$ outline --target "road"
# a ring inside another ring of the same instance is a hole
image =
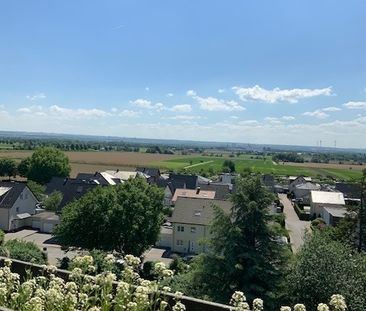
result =
[[[291,246],[294,253],[297,252],[304,242],[304,235],[307,230],[310,230],[310,221],[300,221],[292,205],[291,201],[287,198],[286,194],[278,194],[279,198],[284,206],[284,213],[286,217],[286,227],[289,231],[290,238],[291,242]]]

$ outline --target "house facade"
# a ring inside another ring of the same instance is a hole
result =
[[[331,208],[332,210],[337,209],[341,209],[345,208],[345,201],[342,193],[337,192],[315,191],[311,191],[310,200],[310,211],[311,215],[319,216],[323,218],[323,220],[326,216],[325,213],[325,208]]]
[[[0,182],[0,229],[6,231],[10,231],[19,229],[25,226],[27,219],[36,213],[37,204],[39,203],[35,196],[25,183],[9,182]]]
[[[207,251],[207,246],[205,242],[210,238],[210,230],[209,226],[214,216],[214,206],[217,206],[223,209],[226,213],[230,212],[232,205],[231,201],[222,200],[195,198],[178,197],[173,213],[171,222],[173,227],[172,246],[172,251],[185,254],[197,254]]]

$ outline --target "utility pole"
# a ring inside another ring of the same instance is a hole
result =
[[[361,200],[360,204],[359,221],[359,235],[358,252],[361,252],[363,247],[364,241],[364,228],[366,224],[365,219],[365,214],[366,194],[366,168],[364,171],[363,169],[363,174],[361,180]]]

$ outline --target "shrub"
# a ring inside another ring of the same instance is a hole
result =
[[[6,254],[8,257],[28,262],[39,264],[47,264],[47,255],[38,248],[34,243],[15,239],[14,240],[10,240],[4,243],[4,247]]]

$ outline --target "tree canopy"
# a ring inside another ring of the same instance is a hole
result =
[[[266,300],[266,309],[274,305],[273,296],[280,286],[280,281],[284,274],[289,252],[288,247],[278,242],[278,238],[270,226],[269,206],[274,198],[262,185],[259,177],[248,177],[244,179],[242,178],[236,180],[236,191],[232,196],[233,208],[229,215],[219,208],[215,207],[215,216],[210,229],[212,234],[209,245],[209,252],[199,255],[192,266],[194,271],[189,272],[188,279],[183,281],[191,283],[184,288],[196,296],[199,291],[202,298],[209,298],[216,301],[226,303],[230,300],[231,293],[236,290],[243,291],[249,299],[260,297]],[[179,283],[179,276],[175,282]],[[182,278],[187,278],[185,274]],[[198,284],[199,288],[193,284]]]
[[[4,159],[0,159],[0,176],[7,176],[10,178],[11,176],[15,176],[17,173],[17,166],[15,161],[11,159],[5,158]]]
[[[225,160],[223,163],[223,170],[230,173],[231,172],[235,172],[235,163],[233,161],[229,160]]]
[[[136,255],[140,255],[151,245],[155,243],[158,237],[162,220],[163,204],[163,192],[154,185],[149,185],[143,178],[134,178],[116,186],[98,187],[87,193],[79,199],[71,203],[62,210],[62,222],[57,228],[55,233],[61,244],[68,246],[78,246],[89,249],[115,250]]]
[[[42,184],[48,183],[53,176],[65,177],[69,176],[71,169],[67,156],[61,151],[51,147],[44,147],[36,150],[29,159],[27,177],[32,180]]]

